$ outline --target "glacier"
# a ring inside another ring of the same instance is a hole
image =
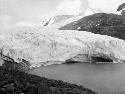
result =
[[[96,34],[89,32],[84,31],[80,32],[79,32],[75,30],[58,30],[58,28],[52,27],[47,27],[40,26],[36,27],[27,27],[20,29],[12,29],[12,30],[1,37],[0,38],[1,45],[0,46],[1,53],[4,57],[5,56],[12,58],[15,62],[20,63],[26,63],[23,61],[27,61],[29,63],[29,67],[32,68],[34,67],[45,66],[53,64],[61,64],[66,62],[64,61],[71,59],[72,57],[76,61],[84,62],[90,60],[92,56],[96,57],[100,57],[112,59],[113,61],[113,63],[124,63],[125,57],[125,41],[121,39],[116,38],[105,35]],[[79,59],[81,57],[83,59]],[[78,57],[79,57],[79,58],[75,58]]]

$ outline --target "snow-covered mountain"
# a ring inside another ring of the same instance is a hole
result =
[[[58,16],[54,16],[48,19],[43,22],[43,26],[46,26],[54,24],[62,21],[70,18],[74,16],[72,15],[56,15]]]
[[[98,34],[94,34],[93,32],[84,31],[70,30],[61,30],[57,27],[56,26],[61,24],[63,22],[59,22],[61,23],[57,24],[47,27],[49,26],[39,26],[16,29],[10,30],[12,31],[7,33],[9,34],[4,35],[4,38],[0,37],[0,43],[1,41],[0,47],[3,57],[1,58],[5,59],[4,56],[6,56],[12,58],[15,62],[20,63],[24,63],[28,62],[31,69],[33,67],[38,67],[42,65],[44,66],[54,64],[60,64],[64,63],[69,60],[84,62],[89,61],[87,62],[92,62],[92,58],[90,57],[100,57],[105,59],[109,59],[114,63],[124,63],[125,59],[125,41],[121,39],[120,39],[110,36]],[[76,19],[80,19],[76,17],[72,21]],[[74,18],[70,18],[69,21]],[[110,32],[110,28],[108,31]]]
[[[82,18],[76,21],[74,21],[63,26],[58,29],[63,30],[71,30],[86,31],[91,32],[97,34],[106,35],[119,38],[125,40],[125,17],[122,15],[110,14],[102,13],[99,13],[95,14],[88,16]]]
[[[86,14],[82,13],[78,15],[59,15],[53,16],[47,19],[43,24],[38,26],[28,27],[15,28],[8,30],[10,31],[2,34],[1,33],[0,40],[1,44],[0,45],[1,58],[4,59],[8,60],[8,57],[14,60],[15,62],[20,63],[27,64],[27,61],[30,68],[34,67],[38,67],[42,65],[44,66],[54,64],[60,64],[71,61],[86,62],[91,62],[95,61],[98,62],[98,57],[99,58],[101,58],[113,63],[125,63],[125,38],[124,34],[125,28],[125,19],[123,15],[110,14],[102,13],[97,13],[95,11],[93,15],[93,13],[86,16]],[[96,58],[97,60],[93,60]]]

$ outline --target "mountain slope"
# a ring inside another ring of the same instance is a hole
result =
[[[95,14],[88,16],[82,18],[76,21],[66,24],[58,29],[63,30],[71,30],[86,31],[91,32],[96,34],[107,35],[118,38],[125,40],[125,17],[121,15],[111,14],[102,13],[99,13]]]

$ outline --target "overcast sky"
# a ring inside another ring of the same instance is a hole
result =
[[[57,8],[64,8],[64,4],[65,5],[65,9],[61,11],[63,11],[63,12],[67,9],[69,9],[71,12],[71,8],[73,10],[75,11],[73,12],[78,12],[78,11],[79,6],[76,6],[80,4],[80,0],[0,0],[0,20],[2,23],[3,24],[7,26],[7,25],[11,25],[15,24],[19,25],[23,25],[27,24],[28,25],[32,25],[34,22],[34,24],[39,23],[44,19],[48,17],[54,13]],[[83,5],[83,11],[86,8],[87,4],[87,0],[82,0],[85,1]],[[73,1],[75,2],[71,4],[67,4],[71,2],[68,1]],[[77,10],[74,10],[73,7],[73,6],[78,8],[77,9]]]
[[[1,12],[0,14],[3,20],[7,21],[13,24],[19,22],[26,22],[28,23],[33,22],[37,23],[41,21],[39,20],[41,20],[48,16],[55,10],[55,6],[57,6],[57,4],[61,1],[59,0],[0,0],[0,10],[1,8],[0,12]]]
[[[77,14],[82,11],[84,12],[88,7],[88,6],[92,9],[98,10],[104,12],[111,12],[116,9],[119,4],[121,4],[121,2],[125,2],[125,0],[0,0],[0,25],[5,27],[7,26],[18,25],[16,26],[27,25],[32,26],[33,24],[37,24],[39,23],[46,18],[47,18],[54,14],[52,13],[61,14]],[[89,2],[89,6],[88,4]],[[56,13],[55,11],[56,9]]]

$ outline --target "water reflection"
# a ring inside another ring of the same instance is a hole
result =
[[[68,82],[77,84],[82,85],[98,92],[101,94],[125,94],[125,64],[98,64],[80,63],[74,63],[76,64],[71,64],[53,65],[45,67],[42,67],[29,71],[29,73],[37,75],[42,76],[49,78],[58,80],[62,80]]]

